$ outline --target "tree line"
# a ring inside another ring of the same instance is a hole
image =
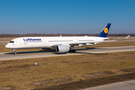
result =
[[[41,36],[39,37],[46,36],[98,36],[99,34],[100,33],[96,34],[87,34],[83,33],[79,34],[63,34],[65,33],[59,34],[61,33],[55,34],[48,34],[34,33],[29,33],[27,34],[0,34],[0,36],[1,38],[6,37],[28,37]],[[128,35],[135,36],[135,34],[130,33],[132,34],[125,33],[119,34],[116,33],[112,34],[108,34],[108,36],[127,36]]]

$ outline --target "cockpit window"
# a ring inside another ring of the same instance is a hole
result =
[[[14,41],[10,41],[9,43],[14,43]]]

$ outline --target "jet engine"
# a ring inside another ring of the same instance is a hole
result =
[[[56,52],[61,53],[65,53],[69,51],[70,49],[69,45],[58,45],[56,48]]]

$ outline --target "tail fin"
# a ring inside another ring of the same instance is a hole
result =
[[[99,35],[97,36],[100,37],[107,37],[111,24],[112,23],[108,23],[103,29]]]

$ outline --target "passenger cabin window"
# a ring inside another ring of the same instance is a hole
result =
[[[10,41],[9,43],[14,43],[14,41]]]

